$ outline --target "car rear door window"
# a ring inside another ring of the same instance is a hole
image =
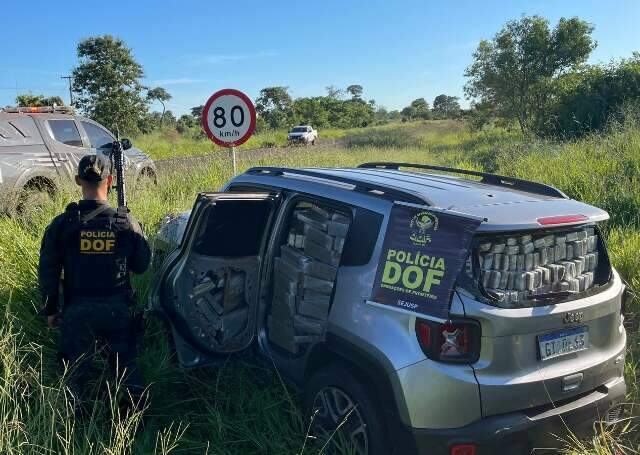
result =
[[[99,148],[109,146],[114,140],[113,136],[104,129],[90,122],[82,121],[82,125],[90,141],[91,147],[95,148]]]
[[[254,201],[250,200],[243,200],[239,202],[232,202],[219,203],[207,208],[205,215],[206,222],[200,226],[198,234],[195,240],[193,249],[194,253],[205,256],[225,257],[230,258],[255,256],[259,254],[266,228],[273,209],[272,198]]]
[[[346,239],[341,262],[342,266],[362,266],[368,264],[371,259],[380,231],[384,218],[382,214],[358,207],[354,210],[350,229]]]
[[[57,141],[66,145],[79,147],[83,146],[82,140],[76,124],[73,120],[57,119],[48,120],[48,124],[53,137]]]

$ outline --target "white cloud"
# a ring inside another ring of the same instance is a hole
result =
[[[280,54],[276,51],[260,51],[260,52],[244,54],[219,54],[197,57],[192,60],[192,63],[197,64],[217,64],[221,63],[232,62],[262,58],[275,57]]]

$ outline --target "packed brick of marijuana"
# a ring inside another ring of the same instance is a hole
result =
[[[563,291],[580,292],[588,289],[594,285],[594,274],[598,265],[598,239],[592,227],[555,235],[551,234],[537,237],[527,235],[502,237],[491,242],[481,242],[477,250],[480,269],[481,283],[485,290],[503,302],[520,302],[538,294]]]
[[[300,345],[318,340],[324,333],[337,272],[349,225],[349,219],[342,214],[313,205],[307,208],[296,208],[287,238],[287,244],[282,246],[280,256],[275,258],[274,267],[274,296],[268,321],[269,339],[275,344],[292,353],[297,353]]]

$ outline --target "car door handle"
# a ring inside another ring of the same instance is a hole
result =
[[[68,157],[67,156],[60,153],[57,153],[56,156],[58,160],[58,161],[63,162],[69,161]]]

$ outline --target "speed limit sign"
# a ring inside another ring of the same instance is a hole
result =
[[[247,141],[255,130],[256,120],[256,113],[254,105],[244,93],[234,89],[224,89],[214,93],[208,100],[203,108],[202,119],[203,128],[209,138],[218,145],[225,147],[236,147]]]

